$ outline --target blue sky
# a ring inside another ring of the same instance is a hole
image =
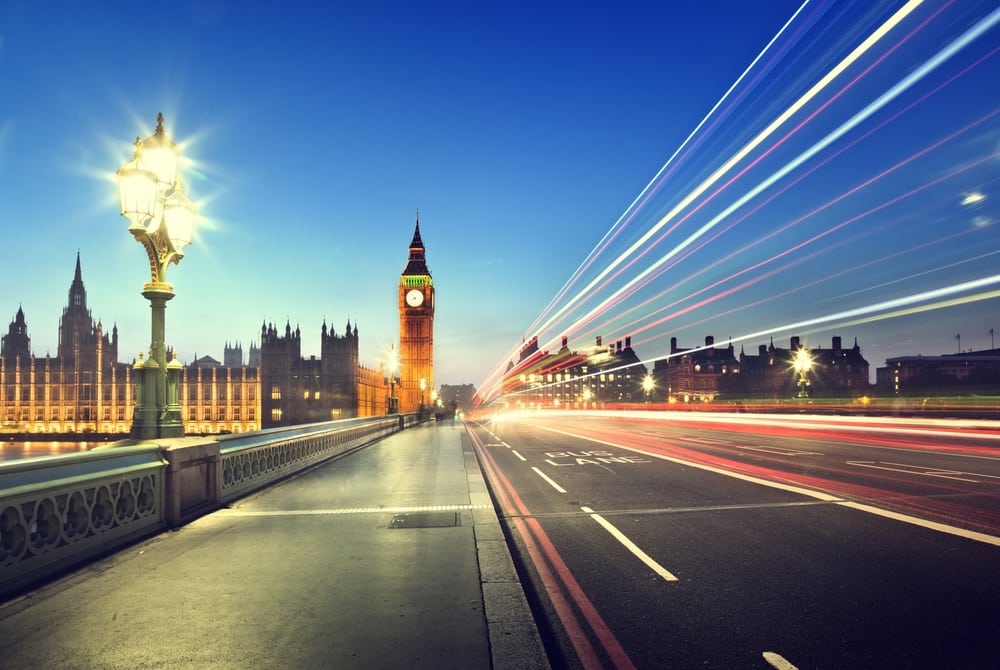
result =
[[[995,275],[1000,247],[996,207],[1000,145],[998,32],[989,2],[924,3],[720,182],[754,164],[714,199],[703,195],[661,229],[671,237],[645,243],[626,273],[591,288],[559,318],[550,317],[800,96],[905,4],[898,2],[811,2],[689,143],[683,142],[801,5],[797,2],[297,3],[176,2],[169,7],[6,0],[0,7],[0,208],[5,238],[0,254],[0,315],[24,309],[35,355],[53,352],[78,250],[93,316],[119,328],[124,361],[149,344],[149,310],[139,291],[149,275],[145,255],[118,214],[114,171],[130,157],[133,138],[151,134],[158,111],[188,160],[184,176],[204,220],[183,262],[167,271],[177,295],[167,308],[167,340],[185,363],[206,353],[220,359],[225,342],[257,343],[262,321],[302,328],[304,355],[317,354],[323,318],[340,332],[348,319],[361,330],[362,361],[374,366],[398,337],[396,291],[417,209],[438,296],[435,332],[436,382],[478,384],[528,336],[539,335],[544,347],[565,333],[576,348],[631,335],[644,359],[664,354],[673,335],[690,347],[710,334],[748,348],[796,334],[825,347],[833,334],[860,343],[873,368],[894,355],[947,352],[990,345],[989,330],[1000,325],[1000,301],[978,295],[997,287],[986,284],[922,302],[979,296],[962,304],[871,321],[863,308]],[[818,151],[815,146],[951,43],[986,20],[986,28],[922,78]],[[674,254],[653,282],[611,298],[648,261]],[[726,207],[810,149],[816,153],[727,215]],[[615,237],[544,315],[545,309],[609,230]],[[664,182],[634,211],[628,206],[682,145]],[[816,111],[817,115],[780,143],[774,140]],[[872,69],[836,97],[831,92],[868,68]]]

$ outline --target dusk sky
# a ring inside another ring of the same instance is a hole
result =
[[[167,307],[167,341],[185,364],[204,354],[221,360],[224,343],[258,344],[262,322],[302,328],[303,355],[318,355],[323,320],[341,334],[348,319],[360,332],[362,362],[375,367],[398,338],[397,286],[417,212],[436,289],[435,382],[480,385],[514,356],[525,337],[555,351],[564,335],[575,350],[630,337],[640,357],[649,361],[668,353],[670,337],[695,347],[708,335],[754,354],[758,345],[799,335],[810,347],[857,340],[873,370],[891,356],[990,348],[1000,317],[1000,10],[991,2],[760,1],[652,2],[243,2],[182,0],[168,5],[5,0],[0,5],[0,317],[3,330],[22,306],[35,355],[56,354],[59,321],[79,251],[92,316],[120,332],[120,359],[130,361],[149,344],[149,307],[140,290],[150,276],[146,256],[119,214],[115,170],[131,157],[133,140],[151,135],[160,111],[167,131],[183,148],[186,186],[202,217],[194,242],[167,275],[177,294]]]

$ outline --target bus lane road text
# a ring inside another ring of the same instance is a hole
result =
[[[594,451],[587,450],[583,451],[572,451],[546,452],[545,462],[556,467],[582,465],[598,465],[615,464],[648,463],[653,461],[636,456],[628,455],[615,455],[611,452],[600,450]]]

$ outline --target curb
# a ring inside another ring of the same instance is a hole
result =
[[[473,523],[482,592],[489,638],[493,670],[550,670],[550,664],[535,621],[516,570],[478,461],[467,436],[463,434],[462,447],[469,488],[470,501],[473,506]]]

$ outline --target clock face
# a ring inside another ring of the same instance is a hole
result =
[[[407,304],[412,307],[419,307],[423,303],[424,297],[422,292],[418,290],[414,289],[407,292],[405,299]]]

